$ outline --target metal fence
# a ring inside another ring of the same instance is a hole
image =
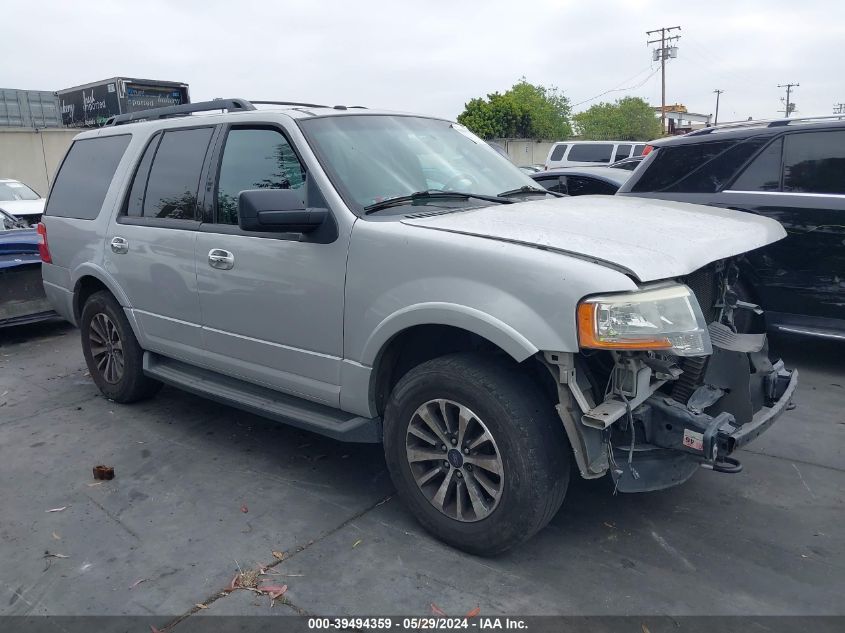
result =
[[[54,93],[47,91],[0,89],[0,127],[35,128],[58,128],[63,127],[57,98]]]

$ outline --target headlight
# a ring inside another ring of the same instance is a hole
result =
[[[703,315],[696,299],[688,287],[683,285],[672,285],[650,290],[593,297],[583,300],[578,306],[578,319],[579,341],[581,347],[590,348],[622,350],[665,350],[678,356],[700,356],[712,354],[712,348],[708,331]]]

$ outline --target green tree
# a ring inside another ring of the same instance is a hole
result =
[[[660,124],[652,108],[643,100],[637,97],[624,97],[612,103],[600,103],[592,106],[587,110],[573,116],[579,137],[586,139],[599,140],[611,139],[616,140],[647,141],[660,136]]]
[[[486,99],[476,98],[468,102],[457,120],[483,138],[525,138],[557,140],[571,136],[573,132],[569,122],[570,108],[568,99],[555,87],[548,88],[529,83],[523,78],[504,93],[489,93]]]

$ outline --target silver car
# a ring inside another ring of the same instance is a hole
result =
[[[737,256],[785,236],[774,220],[731,211],[656,200],[593,196],[570,198],[543,190],[471,132],[449,120],[355,108],[286,104],[267,109],[237,98],[119,116],[106,127],[77,136],[54,182],[41,228],[44,287],[56,310],[81,329],[82,347],[92,378],[105,396],[124,404],[154,395],[164,382],[264,416],[345,441],[383,442],[390,475],[411,512],[437,537],[469,552],[492,555],[525,540],[542,528],[561,507],[573,466],[585,478],[610,477],[619,492],[654,490],[682,483],[701,467],[729,473],[742,468],[732,452],[769,427],[790,402],[798,374],[768,356],[764,334],[744,331],[742,315],[755,309],[742,294]]]

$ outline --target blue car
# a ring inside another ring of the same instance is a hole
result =
[[[0,210],[0,327],[28,323],[52,318],[56,316],[46,298],[43,287],[41,273],[41,259],[39,253],[39,236],[36,229],[29,228],[23,223],[4,211]]]

